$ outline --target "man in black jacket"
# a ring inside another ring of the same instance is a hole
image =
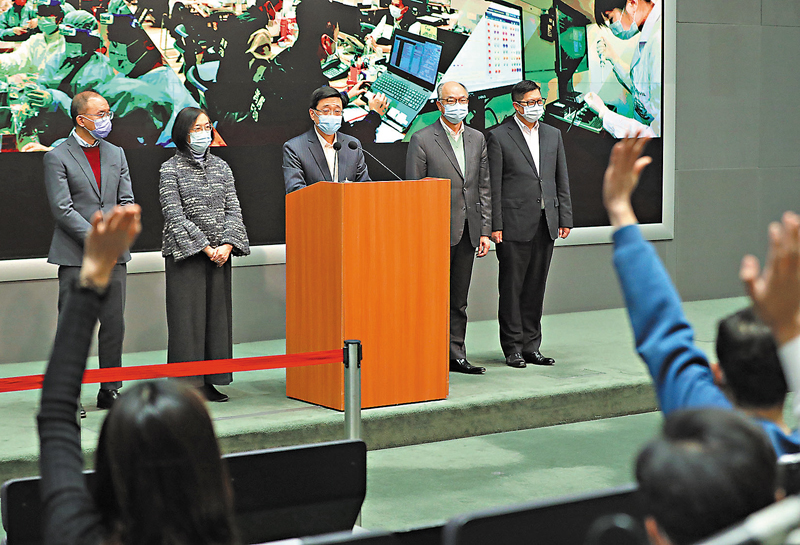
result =
[[[523,369],[527,364],[551,365],[556,361],[541,354],[541,320],[545,286],[555,239],[567,237],[573,225],[568,175],[564,147],[560,131],[539,121],[544,112],[544,103],[539,86],[535,82],[525,80],[513,86],[511,94],[516,114],[492,131],[487,143],[492,191],[492,239],[496,244],[499,263],[499,320],[501,344],[508,366]]]

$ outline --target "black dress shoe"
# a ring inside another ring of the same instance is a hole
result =
[[[542,355],[538,350],[534,352],[523,352],[522,355],[526,362],[530,364],[548,366],[554,365],[555,361],[553,358],[546,357]]]
[[[116,400],[119,396],[119,393],[117,389],[105,390],[107,389],[102,389],[98,391],[97,402],[97,409],[110,409],[113,405]]]
[[[82,419],[87,417],[87,413],[82,403],[79,403],[79,408],[80,418]]]
[[[486,369],[484,367],[474,366],[469,363],[466,359],[457,359],[453,360],[450,360],[450,371],[458,372],[466,374],[481,374],[485,373]]]
[[[229,400],[229,396],[223,393],[218,391],[212,384],[204,384],[200,389],[202,393],[209,402],[226,402]]]
[[[508,366],[515,368],[526,368],[526,362],[521,353],[514,353],[507,356],[505,361]]]

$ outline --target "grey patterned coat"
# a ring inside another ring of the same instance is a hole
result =
[[[207,246],[216,247],[227,243],[233,246],[232,255],[238,256],[250,254],[248,237],[244,225],[239,201],[237,197],[232,172],[228,163],[208,152],[203,162],[198,162],[190,153],[178,150],[174,156],[162,164],[160,171],[159,196],[164,220],[162,240],[162,253],[164,257],[171,256],[178,261],[199,253]]]

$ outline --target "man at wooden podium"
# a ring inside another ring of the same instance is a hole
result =
[[[324,85],[312,93],[309,110],[309,115],[314,124],[310,130],[286,142],[283,148],[283,170],[286,193],[290,193],[319,181],[370,181],[369,174],[359,139],[338,132],[342,124],[343,106],[343,98],[339,91]]]
[[[406,177],[410,180],[432,177],[451,179],[450,278],[450,370],[468,374],[483,374],[486,368],[471,365],[466,359],[465,338],[467,319],[466,311],[468,294],[476,248],[478,257],[484,257],[489,251],[492,222],[491,205],[491,191],[486,143],[483,134],[463,123],[468,111],[469,94],[461,83],[450,81],[439,84],[437,106],[442,115],[439,120],[415,133],[409,143],[406,162]]]

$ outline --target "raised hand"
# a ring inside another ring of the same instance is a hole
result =
[[[740,276],[757,312],[763,321],[769,325],[778,343],[783,344],[800,335],[800,216],[791,212],[785,212],[781,223],[772,223],[769,228],[770,245],[764,268],[761,272],[758,259],[750,254],[743,258],[740,270]]]
[[[113,269],[121,254],[128,250],[135,240],[141,230],[141,208],[136,204],[126,206],[116,206],[105,216],[99,211],[94,214],[91,221],[92,227],[85,238],[83,259],[80,275],[81,284],[103,289],[107,286]]]

